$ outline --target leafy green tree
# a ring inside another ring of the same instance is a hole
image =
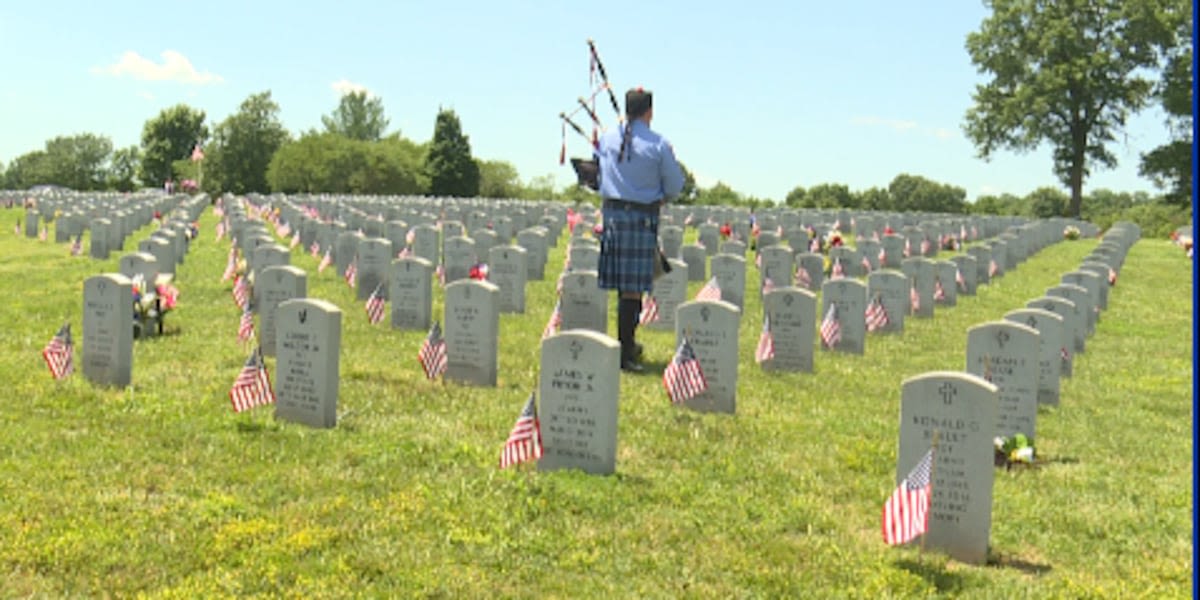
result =
[[[417,194],[425,192],[421,180],[422,162],[410,151],[411,142],[398,138],[389,138],[375,142],[350,139],[339,134],[308,132],[298,140],[286,143],[274,154],[267,171],[267,179],[272,191],[290,193],[300,192],[319,193],[388,194]]]
[[[959,213],[966,211],[965,197],[966,193],[964,189],[947,184],[938,183],[923,177],[906,174],[898,174],[889,185],[888,192],[893,210],[904,211]]]
[[[1028,211],[1026,215],[1037,218],[1050,218],[1063,216],[1070,198],[1059,189],[1052,187],[1041,187],[1030,193],[1024,200]]]
[[[107,174],[106,188],[124,192],[132,191],[139,186],[138,175],[140,166],[141,154],[138,145],[115,150],[112,155],[110,167]]]
[[[480,183],[480,170],[472,155],[468,137],[462,133],[460,121],[454,110],[442,109],[437,115],[433,137],[429,151],[426,166],[430,176],[430,192],[436,196],[472,197],[479,195]]]
[[[19,156],[10,163],[6,175],[6,187],[13,189],[26,189],[36,185],[49,184],[55,183],[47,153],[43,150],[36,150]]]
[[[158,186],[166,181],[178,177],[172,168],[175,161],[189,158],[196,143],[203,143],[208,139],[209,131],[205,123],[206,115],[204,111],[192,108],[184,104],[179,104],[164,110],[144,124],[141,141],[142,154],[139,173],[141,181],[150,186]]]
[[[694,175],[686,166],[682,161],[677,161],[684,176],[684,185],[678,197],[672,200],[673,203],[685,205],[692,204],[695,200],[698,192]]]
[[[967,35],[966,47],[973,63],[989,80],[975,88],[972,106],[966,114],[964,130],[985,160],[1004,148],[1027,152],[1047,141],[1053,148],[1054,172],[1071,191],[1068,215],[1079,216],[1084,180],[1093,166],[1114,167],[1117,159],[1107,148],[1124,126],[1129,115],[1145,106],[1153,86],[1142,72],[1156,64],[1152,41],[1162,35],[1152,10],[1146,10],[1155,0],[1042,0],[984,0],[993,13],[981,23],[980,30]]]
[[[859,193],[857,202],[859,207],[864,210],[883,211],[888,211],[892,210],[892,203],[888,190],[876,187],[872,187]]]
[[[813,208],[831,209],[836,208],[856,208],[855,199],[846,184],[822,183],[808,189],[802,206]]]
[[[266,177],[268,166],[274,154],[290,137],[278,118],[279,106],[272,100],[270,90],[247,97],[238,110],[215,127],[212,144],[205,149],[206,157],[202,164],[204,189],[215,192],[226,191],[238,194],[253,192],[266,192],[269,188]]]
[[[558,194],[555,191],[555,181],[554,176],[550,174],[533,177],[524,187],[522,198],[529,200],[554,200],[558,198]]]
[[[1023,210],[1024,200],[1011,194],[1006,193],[998,196],[994,195],[985,195],[978,197],[972,207],[972,213],[977,214],[1004,215],[1018,215],[1023,214]]]
[[[796,186],[786,195],[784,203],[790,207],[801,207],[805,206],[806,194],[805,188],[801,186]]]
[[[710,187],[700,189],[697,194],[696,204],[703,205],[727,205],[731,206],[740,204],[743,201],[741,195],[723,182],[719,181]]]
[[[351,139],[366,141],[376,141],[382,138],[390,121],[385,117],[382,101],[377,97],[369,97],[365,91],[348,93],[342,96],[337,107],[332,114],[321,117],[323,124],[327,132],[342,135]]]
[[[1172,133],[1172,140],[1143,155],[1139,169],[1140,174],[1149,178],[1161,189],[1166,190],[1165,201],[1178,206],[1190,206],[1192,195],[1193,115],[1192,111],[1193,93],[1192,1],[1171,0],[1164,18],[1171,35],[1162,52],[1165,56],[1165,63],[1156,93],[1167,116],[1167,124]]]
[[[518,198],[521,193],[521,182],[516,168],[510,162],[495,160],[496,161],[480,160],[478,164],[480,177],[479,192],[480,197],[495,198]]]

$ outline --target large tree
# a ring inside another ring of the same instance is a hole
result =
[[[923,177],[903,173],[896,176],[889,185],[888,192],[892,210],[903,211],[961,213],[966,211],[965,199],[966,193],[963,188],[936,182]]]
[[[1154,180],[1156,185],[1167,192],[1164,199],[1170,203],[1182,206],[1190,206],[1192,195],[1193,115],[1192,111],[1193,93],[1192,1],[1174,0],[1169,2],[1169,9],[1164,12],[1169,38],[1162,50],[1165,60],[1161,79],[1155,91],[1167,116],[1167,124],[1172,134],[1172,140],[1142,156],[1139,173]]]
[[[480,179],[479,167],[472,157],[468,136],[463,134],[458,116],[453,110],[441,109],[437,115],[434,132],[426,164],[430,178],[431,193],[436,196],[472,197],[479,195]]]
[[[384,109],[381,99],[377,97],[369,97],[365,91],[347,93],[342,96],[337,107],[332,114],[321,117],[327,132],[339,134],[355,140],[374,141],[381,139],[390,121],[384,115]]]
[[[209,135],[205,112],[180,103],[164,110],[144,124],[142,135],[142,155],[139,175],[142,182],[150,186],[158,186],[169,179],[173,179],[177,176],[172,167],[174,162],[189,157],[195,145],[206,141]]]
[[[270,91],[265,91],[248,97],[240,106],[238,111],[221,122],[215,129],[212,143],[205,151],[206,157],[202,165],[205,189],[212,191],[225,191],[241,194],[252,192],[267,192],[269,188],[266,176],[268,167],[274,154],[289,138],[289,134],[279,120],[279,106],[272,100]]]
[[[423,164],[410,148],[412,142],[395,137],[375,142],[349,139],[339,134],[308,132],[297,141],[285,143],[273,156],[266,174],[272,191],[289,193],[300,192],[320,192],[366,194],[419,194],[424,192],[421,174]]]
[[[480,176],[479,195],[488,198],[518,198],[521,194],[521,182],[517,169],[509,162],[498,160],[479,160],[478,164]]]
[[[141,157],[139,146],[130,146],[125,148],[118,149],[113,152],[107,176],[107,188],[125,192],[134,190],[138,184],[138,173]]]
[[[1002,148],[1028,152],[1046,141],[1052,146],[1055,175],[1071,190],[1069,216],[1079,216],[1083,184],[1093,166],[1114,167],[1117,159],[1107,148],[1122,130],[1129,115],[1145,106],[1153,86],[1142,71],[1155,65],[1154,38],[1160,33],[1152,10],[1146,10],[1155,0],[984,0],[993,13],[967,38],[966,47],[976,68],[990,79],[977,87],[973,95],[974,106],[967,111],[964,130],[985,160]]]

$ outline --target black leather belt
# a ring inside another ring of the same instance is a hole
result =
[[[604,208],[608,208],[634,211],[646,214],[654,215],[658,216],[660,206],[657,202],[649,204],[637,202],[632,202],[616,199],[604,199]]]

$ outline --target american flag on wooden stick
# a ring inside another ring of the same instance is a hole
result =
[[[714,275],[701,289],[697,294],[695,300],[721,300],[721,290],[717,279]]]
[[[946,301],[946,295],[945,290],[939,278],[935,278],[934,287],[933,297],[934,301],[939,301],[943,302]]]
[[[448,362],[446,343],[442,336],[440,323],[435,321],[432,326],[418,353],[418,359],[427,377],[433,379],[445,372]]]
[[[357,282],[357,272],[356,259],[353,259],[346,269],[344,277],[346,282],[349,287],[354,288]]]
[[[756,362],[760,364],[766,361],[773,359],[775,355],[773,336],[770,329],[770,321],[769,316],[764,316],[762,331],[756,348],[755,357]]]
[[[318,273],[322,272],[332,264],[332,260],[331,253],[330,249],[327,249],[324,254],[318,266]]]
[[[237,335],[239,342],[244,343],[248,341],[253,337],[254,333],[253,315],[248,303],[244,308],[239,324]]]
[[[53,337],[42,351],[42,355],[54,379],[61,379],[73,373],[73,343],[69,323],[65,323]]]
[[[931,479],[935,451],[931,448],[900,483],[885,503],[882,512],[882,530],[885,543],[895,545],[907,543],[927,531],[932,484]]]
[[[639,324],[644,325],[655,322],[659,319],[659,310],[658,305],[653,294],[647,294],[643,303],[642,311],[639,316]]]
[[[241,412],[254,407],[274,403],[275,399],[268,373],[260,348],[256,348],[248,358],[230,390],[229,395],[234,412]]]
[[[79,256],[82,252],[82,233],[77,235],[70,248],[70,256]]]
[[[830,280],[837,280],[845,277],[845,271],[840,257],[834,259],[831,268]]]
[[[385,312],[386,303],[382,293],[383,282],[380,282],[370,295],[365,304],[365,308],[370,325],[375,325],[383,320]]]
[[[873,332],[881,329],[890,323],[890,319],[882,302],[880,296],[876,295],[865,311],[865,321],[868,332]]]
[[[813,286],[812,279],[807,269],[800,265],[796,271],[796,278],[800,286],[805,289],[811,290]]]
[[[834,348],[841,340],[840,323],[837,316],[837,305],[831,302],[820,327],[820,336],[824,345],[830,349]]]
[[[500,456],[499,468],[503,469],[523,462],[534,461],[542,456],[542,445],[540,433],[540,423],[538,419],[536,406],[535,393],[531,394],[518,418],[505,443]]]
[[[243,309],[247,308],[249,302],[250,292],[246,276],[238,276],[233,286],[232,295],[235,302],[239,308]]]
[[[708,386],[699,362],[691,346],[684,336],[672,360],[667,366],[663,374],[663,383],[671,402],[675,404],[680,404],[706,391]]]
[[[542,338],[544,340],[558,332],[562,322],[561,305],[561,299],[557,301],[553,311],[543,331]]]
[[[914,314],[920,310],[920,298],[918,293],[914,282],[910,288],[910,300],[911,310]]]
[[[963,275],[961,269],[956,267],[955,279],[957,287],[960,291],[966,291],[966,283]]]

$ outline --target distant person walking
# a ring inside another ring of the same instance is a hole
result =
[[[635,333],[642,308],[641,295],[651,291],[658,245],[657,237],[661,205],[679,195],[683,189],[684,177],[670,144],[664,137],[650,129],[653,112],[651,92],[638,88],[627,91],[625,98],[625,122],[623,127],[606,132],[600,139],[597,154],[599,166],[599,193],[602,199],[603,223],[599,264],[599,288],[618,290],[618,337],[621,344],[621,369],[640,373],[641,345],[635,342]]]

